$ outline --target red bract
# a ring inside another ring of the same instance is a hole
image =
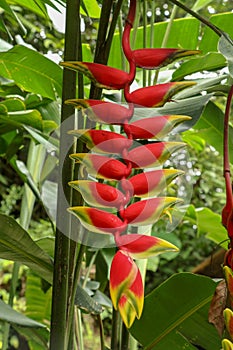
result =
[[[125,203],[126,205],[126,200],[124,194],[120,191],[114,187],[105,184],[92,181],[84,180],[77,181],[72,181],[68,184],[75,189],[81,192],[83,198],[89,205],[99,207],[114,207],[119,208]]]
[[[125,221],[129,224],[135,226],[154,224],[168,208],[175,204],[180,202],[179,198],[167,197],[158,197],[152,199],[144,200],[134,203],[128,206],[121,215],[123,221]]]
[[[184,173],[178,170],[172,169],[160,169],[162,170],[157,170],[146,172],[141,173],[136,175],[132,177],[128,180],[129,184],[128,189],[132,196],[145,197],[153,197],[158,194],[168,186],[168,184],[178,176]],[[127,190],[126,184],[124,189]]]
[[[92,232],[108,234],[112,234],[116,232],[122,232],[126,229],[126,225],[115,215],[99,209],[82,206],[73,207],[69,208],[69,211],[77,217],[81,222],[83,226]]]
[[[186,56],[195,55],[201,52],[197,50],[188,50],[169,48],[144,48],[146,49],[142,49],[134,50],[132,53],[133,58],[137,67],[139,67],[149,69],[158,69],[170,63],[179,58]]]
[[[131,169],[127,167],[124,163],[116,159],[111,158],[99,155],[87,153],[78,153],[70,155],[71,158],[85,165],[89,174],[97,177],[98,178],[117,180],[121,180],[121,179],[130,175]]]
[[[96,63],[85,62],[71,61],[67,61],[60,64],[65,67],[73,70],[78,71],[86,75],[96,86],[107,89],[117,89],[115,90],[124,89],[125,85],[131,83],[129,74],[127,72],[111,67]]]
[[[184,89],[196,84],[192,82],[171,82],[169,83],[161,84],[153,86],[144,87],[136,90],[131,93],[128,92],[128,90],[124,90],[126,100],[129,102],[139,106],[152,107],[158,107],[163,106],[166,102],[170,101],[175,94]]]
[[[92,149],[96,152],[105,153],[109,153],[122,154],[123,150],[128,148],[132,145],[132,141],[122,135],[117,133],[104,130],[92,130],[94,129],[87,130],[80,129],[76,130],[73,130],[68,133],[78,137],[84,142],[85,142],[88,149]]]
[[[131,162],[133,168],[141,168],[152,167],[160,165],[169,158],[172,153],[185,146],[185,144],[181,142],[157,142],[146,145],[140,146],[135,148],[130,151],[127,156],[127,160]]]
[[[192,119],[188,116],[176,115],[166,115],[164,116],[159,116],[148,118],[144,118],[136,121],[128,125],[128,129],[133,139],[151,139],[156,138],[158,139],[163,137],[169,133],[172,129],[180,123]]]
[[[165,240],[156,237],[138,234],[126,234],[128,235],[116,236],[115,239],[117,245],[122,251],[126,251],[129,255],[135,259],[145,259],[162,253],[168,251],[178,251],[178,248],[169,242]]]
[[[132,116],[132,112],[131,109],[118,104],[99,100],[79,99],[71,99],[66,101],[66,104],[71,104],[78,108],[82,108],[90,120],[104,124],[122,124],[129,120]]]

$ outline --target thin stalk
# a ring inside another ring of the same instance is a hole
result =
[[[81,350],[85,350],[84,348],[83,331],[82,320],[81,315],[81,311],[79,309],[75,308],[75,317],[76,331],[77,337],[78,349]]]
[[[54,269],[52,307],[50,346],[50,350],[66,350],[68,342],[67,329],[67,309],[68,297],[69,265],[70,241],[71,223],[70,216],[67,211],[67,204],[61,199],[65,196],[70,204],[72,193],[68,185],[73,169],[73,165],[67,154],[68,150],[69,139],[67,135],[68,130],[72,129],[73,120],[69,124],[64,122],[74,118],[70,118],[74,113],[74,107],[64,104],[65,100],[76,97],[76,72],[64,69],[63,76],[63,94],[62,99],[61,122],[60,153],[58,193],[57,214],[57,224],[55,246]],[[66,5],[66,26],[65,37],[64,60],[77,60],[78,46],[79,48],[77,34],[79,26],[79,16],[80,0],[67,0]],[[62,163],[63,158],[64,162]]]
[[[88,281],[88,280],[90,273],[92,267],[95,261],[96,257],[98,253],[98,249],[92,256],[87,270],[86,273],[83,283],[83,288],[85,288]]]
[[[229,120],[231,105],[233,94],[233,87],[232,85],[228,95],[225,112],[224,125],[224,143],[223,148],[224,146],[223,153],[224,170],[224,174],[226,189],[226,205],[229,209],[233,208],[233,203],[232,188],[230,170],[229,149]]]
[[[177,5],[174,5],[172,9],[171,16],[170,16],[168,24],[164,35],[162,43],[161,48],[165,48],[167,44],[171,31],[173,22],[175,18],[178,8]]]
[[[150,21],[150,47],[153,48],[154,42],[154,31],[155,33],[154,29],[155,15],[155,11],[156,5],[154,1],[153,1],[151,5],[151,13],[152,13]],[[148,73],[148,85],[151,85],[152,81],[152,73],[151,69]]]
[[[146,48],[147,46],[147,1],[145,0],[143,0],[143,48]],[[147,79],[147,72],[144,68],[143,71],[143,87],[147,86],[146,85]]]
[[[104,329],[103,324],[100,313],[99,315],[97,315],[98,322],[99,324],[100,336],[100,340],[101,350],[105,350],[104,334]]]

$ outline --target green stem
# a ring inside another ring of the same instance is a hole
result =
[[[172,25],[176,15],[178,9],[177,5],[174,5],[172,10],[170,18],[165,32],[161,46],[161,48],[165,48],[167,45],[168,40],[171,32]]]
[[[69,291],[68,288],[70,260],[69,262],[70,244],[71,220],[67,210],[67,203],[63,202],[64,195],[70,205],[71,203],[72,193],[68,183],[73,172],[73,165],[67,153],[70,149],[67,149],[69,142],[68,130],[73,129],[73,121],[69,122],[74,112],[74,108],[70,105],[64,105],[65,100],[76,97],[76,73],[70,70],[64,69],[63,76],[63,95],[62,97],[60,151],[59,174],[57,212],[57,224],[55,246],[54,267],[53,288],[51,325],[50,350],[66,350],[68,342],[67,329],[67,307]],[[77,35],[79,28],[79,18],[80,0],[67,0],[65,41],[64,56],[64,61],[77,60],[79,44]]]
[[[123,323],[122,328],[122,335],[121,350],[128,350],[129,342],[129,332],[125,325]]]
[[[97,315],[98,322],[99,324],[100,334],[100,338],[101,350],[105,350],[104,334],[104,330],[103,323],[101,317],[101,315]]]
[[[147,46],[147,1],[145,0],[143,0],[143,48],[146,48]],[[143,88],[144,86],[145,88],[147,79],[146,80],[147,74],[147,72],[144,68],[143,70]]]
[[[119,350],[119,330],[121,322],[121,319],[118,311],[116,311],[113,307],[112,318],[112,327],[111,344],[111,350]]]
[[[153,48],[154,42],[154,31],[155,33],[154,29],[155,15],[155,10],[156,6],[155,2],[152,2],[151,9],[152,17],[151,15],[150,24],[150,47]],[[148,75],[148,85],[150,86],[152,82],[152,72],[153,71],[149,70]]]

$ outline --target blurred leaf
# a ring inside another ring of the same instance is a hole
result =
[[[62,69],[56,64],[39,53],[24,46],[17,45],[7,52],[0,52],[0,75],[15,82],[20,88],[27,91],[36,93],[54,100],[59,96],[61,98]]]
[[[211,71],[217,69],[224,68],[222,67],[226,66],[226,61],[222,54],[216,52],[212,52],[200,57],[191,59],[181,64],[181,66],[177,69],[175,71],[172,76],[172,80],[176,81],[181,80],[186,76],[197,72],[207,71]]]
[[[212,52],[216,52],[218,51],[217,46],[218,46],[219,36],[212,30],[209,27],[205,26],[204,28],[204,32],[202,38],[200,42],[200,50],[204,53]],[[232,37],[233,37],[233,28],[232,24],[233,20],[233,12],[228,12],[230,13],[224,13],[216,14],[210,17],[210,22],[212,23],[222,30],[227,33]]]
[[[221,217],[220,215],[215,213],[209,209],[207,208],[203,208],[201,209],[197,209],[196,212],[198,232],[198,234],[203,234],[208,238],[214,241],[215,243],[219,244],[227,249],[227,242],[224,243],[226,244],[220,244],[222,243],[227,239],[228,241],[228,236],[226,230],[221,223]]]
[[[212,2],[214,1],[212,0],[197,0],[194,4],[192,8],[193,11],[197,11],[196,12],[205,7]]]
[[[141,343],[144,349],[154,349],[158,350],[171,349],[192,349],[203,348],[206,350],[219,350],[221,346],[221,339],[218,335],[214,326],[208,323],[208,309],[216,287],[216,283],[210,278],[199,276],[189,273],[181,273],[172,276],[149,294],[145,299],[145,303],[142,317],[134,323],[129,332]]]
[[[1,107],[3,104],[6,108],[8,112],[21,111],[25,110],[26,108],[24,101],[22,99],[14,97],[15,98],[8,98],[5,100],[0,102]]]
[[[195,129],[198,130],[198,135],[206,140],[207,143],[213,147],[222,155],[223,153],[223,142],[224,114],[219,107],[217,107],[214,103],[210,101],[207,105],[201,117],[198,122],[195,126]],[[233,162],[233,127],[229,124],[229,139],[230,161]]]
[[[50,283],[52,283],[53,267],[52,261],[48,255],[34,242],[26,231],[12,218],[2,214],[0,214],[0,258],[10,260],[17,261],[28,266],[40,276]]]
[[[233,43],[231,39],[228,34],[225,34],[224,36],[223,34],[219,40],[218,47],[219,50],[224,56],[227,60],[228,64],[229,72],[232,77],[233,77]]]
[[[51,257],[55,256],[54,255],[54,249],[55,241],[55,237],[51,236],[52,237],[45,237],[35,240],[35,243],[47,254]]]
[[[3,321],[16,325],[24,327],[40,328],[44,328],[45,326],[42,324],[33,320],[18,312],[14,310],[8,305],[6,304],[0,299],[0,320]]]
[[[42,191],[41,195],[42,201],[44,206],[48,212],[51,219],[54,221],[56,220],[57,202],[57,191],[58,185],[57,183],[46,180],[43,184],[42,187]]]

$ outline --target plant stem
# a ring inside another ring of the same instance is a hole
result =
[[[121,350],[128,350],[129,340],[129,332],[125,325],[123,323],[122,328],[122,336],[121,340],[122,338],[121,345]]]
[[[64,195],[70,205],[72,194],[71,190],[68,185],[73,171],[73,165],[67,154],[69,146],[69,136],[67,136],[68,130],[72,129],[73,118],[69,118],[74,114],[74,108],[70,105],[65,105],[63,102],[69,98],[76,98],[76,72],[64,69],[63,76],[63,94],[62,99],[61,122],[60,152],[59,173],[57,212],[57,224],[55,246],[54,268],[53,289],[51,326],[50,350],[66,350],[68,342],[67,331],[67,313],[69,270],[69,258],[71,223],[70,215],[67,211],[67,204],[62,199]],[[79,26],[79,16],[80,0],[67,0],[66,5],[66,26],[65,37],[64,60],[77,60],[78,47],[79,47],[77,35]],[[63,158],[64,162],[62,163]]]
[[[175,5],[174,5],[172,10],[171,15],[169,19],[169,21],[165,32],[161,46],[161,48],[165,48],[167,44],[169,37],[169,36],[171,32],[172,25],[177,12],[178,7]]]
[[[104,330],[103,323],[101,317],[101,315],[97,315],[98,323],[99,321],[100,336],[101,350],[105,350],[104,335]]]
[[[121,321],[120,316],[118,311],[116,311],[113,307],[112,318],[112,328],[111,345],[111,350],[119,350],[119,330]]]
[[[143,48],[146,48],[147,46],[147,1],[145,0],[143,0]],[[146,80],[147,74],[147,72],[144,68],[143,70],[143,88],[144,86],[145,88],[147,79]]]
[[[226,189],[226,205],[229,209],[233,208],[233,203],[232,188],[230,172],[229,148],[229,120],[231,105],[233,94],[233,86],[231,86],[228,96],[226,105],[224,123],[224,148],[223,152],[224,170],[224,174]]]

